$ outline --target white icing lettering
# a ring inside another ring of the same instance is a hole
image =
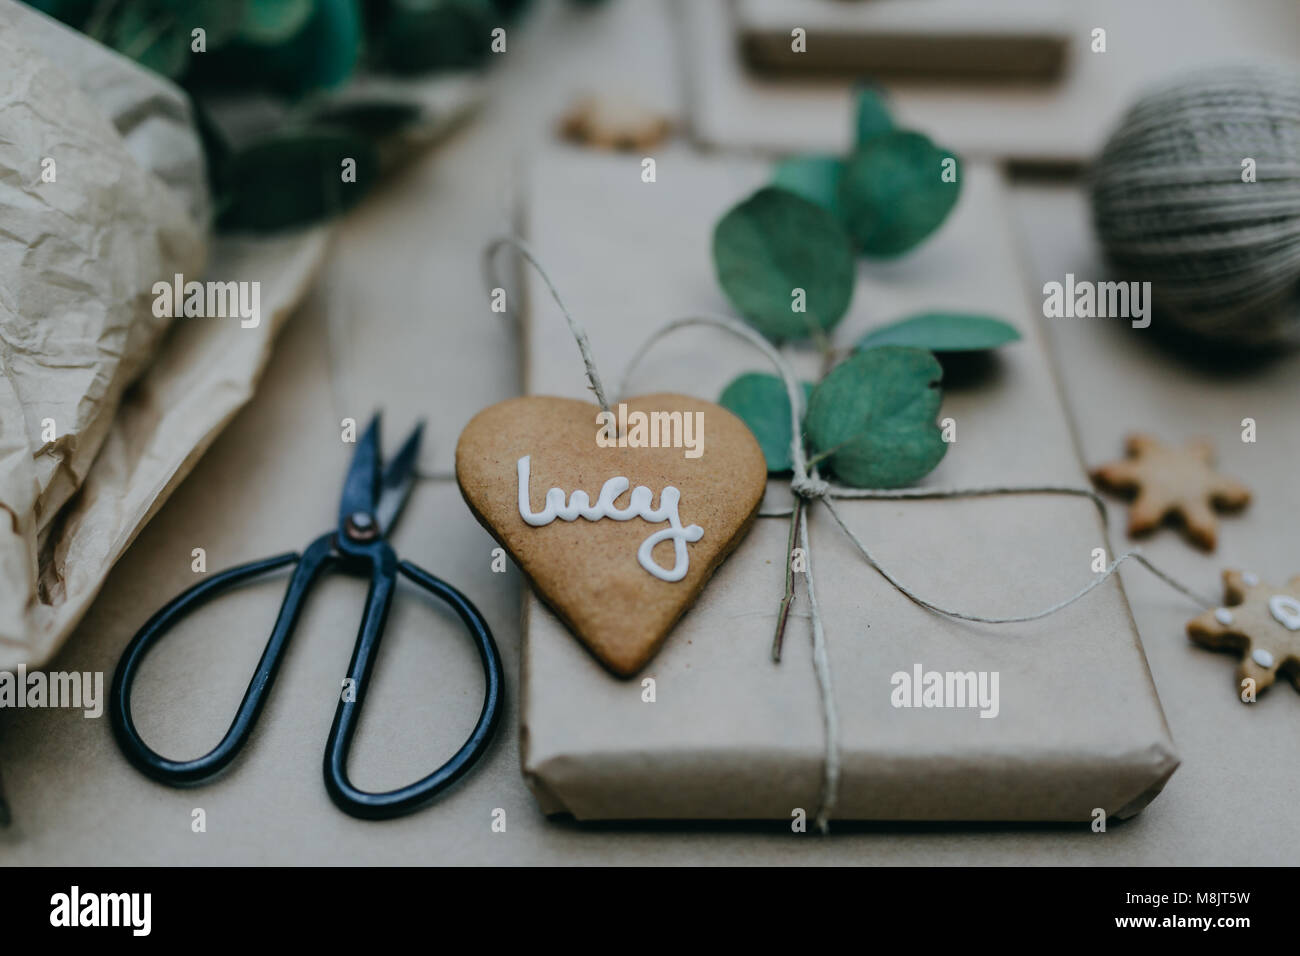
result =
[[[566,503],[564,490],[553,487],[546,492],[545,506],[539,513],[531,509],[530,482],[530,455],[517,460],[519,514],[532,527],[546,526],[557,519],[572,522],[581,517],[594,522],[606,517],[621,521],[640,517],[650,523],[668,522],[669,527],[653,533],[642,542],[637,552],[637,560],[645,570],[661,580],[675,582],[684,579],[690,564],[686,543],[701,540],[705,531],[698,525],[682,526],[679,514],[680,491],[668,485],[661,491],[658,509],[653,507],[653,490],[643,485],[631,489],[627,507],[616,507],[616,500],[629,490],[630,482],[626,477],[612,477],[605,482],[594,506],[585,490],[573,490]],[[674,566],[666,570],[654,560],[652,553],[656,543],[671,539],[674,547]]]

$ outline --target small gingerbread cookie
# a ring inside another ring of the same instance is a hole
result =
[[[1215,511],[1240,509],[1250,502],[1251,493],[1245,486],[1214,471],[1212,446],[1208,442],[1194,441],[1181,448],[1173,448],[1145,435],[1136,434],[1129,437],[1126,444],[1127,459],[1106,464],[1092,471],[1092,479],[1103,489],[1121,493],[1137,493],[1130,507],[1128,529],[1130,536],[1151,532],[1170,516],[1180,519],[1189,538],[1196,544],[1211,551],[1217,545],[1217,522]]]
[[[590,96],[579,100],[561,119],[560,130],[564,137],[575,142],[598,148],[629,151],[643,151],[655,147],[667,137],[671,129],[671,123],[666,116],[630,99]]]
[[[1262,582],[1252,574],[1229,570],[1223,573],[1225,588],[1225,606],[1204,613],[1188,623],[1187,630],[1191,640],[1211,649],[1227,649],[1241,652],[1242,658],[1237,672],[1238,682],[1252,678],[1256,692],[1270,687],[1279,672],[1285,672],[1300,690],[1300,575],[1293,577],[1283,589]]]

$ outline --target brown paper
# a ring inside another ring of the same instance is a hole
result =
[[[0,0],[0,124],[0,208],[6,226],[0,240],[0,268],[5,288],[0,308],[0,503],[12,517],[0,539],[0,669],[44,664],[80,619],[116,558],[253,388],[277,326],[300,296],[325,244],[321,231],[271,242],[218,244],[209,257],[208,275],[262,283],[260,324],[244,329],[237,318],[183,319],[168,333],[172,319],[154,315],[152,286],[161,278],[201,278],[205,256],[206,190],[200,149],[183,93],[134,64],[21,5]],[[54,181],[42,181],[46,158],[53,160]]]
[[[128,154],[182,198],[196,224],[206,225],[210,214],[203,148],[193,130],[190,103],[185,93],[177,86],[112,49],[89,40],[84,34],[15,0],[0,0],[0,23],[20,34],[22,41],[53,63],[116,129]]]
[[[1036,623],[996,626],[961,623],[921,610],[874,572],[821,508],[812,507],[812,563],[828,641],[839,720],[842,766],[837,817],[870,820],[1089,821],[1098,807],[1108,815],[1131,816],[1156,794],[1178,763],[1122,588],[1113,578],[1073,607]],[[636,681],[619,681],[600,669],[534,595],[525,599],[522,707],[523,769],[543,810],[585,818],[789,818],[817,808],[826,741],[808,644],[807,599],[800,593],[779,666],[768,657],[782,585],[788,523],[768,517],[760,520]],[[919,310],[945,307],[999,315],[1021,328],[1024,339],[948,385],[941,416],[955,419],[958,438],[925,487],[1031,484],[1087,486],[1013,253],[1000,178],[994,169],[968,164],[960,204],[937,238],[903,261],[863,267],[852,309],[835,338],[848,343],[872,325]],[[649,330],[668,318],[719,306],[707,250],[713,222],[767,173],[760,165],[714,161],[692,167],[661,154],[658,169],[672,171],[671,184],[641,184],[618,162],[569,153],[542,161],[530,194],[531,241],[587,327],[599,365],[613,381]],[[1015,497],[919,502],[843,502],[840,512],[884,566],[931,601],[985,615],[1013,615],[1045,607],[1088,583],[1095,547],[1110,548],[1096,510],[1085,498]],[[663,387],[713,397],[736,372],[764,368],[763,357],[711,332],[662,342],[629,388]],[[530,288],[528,383],[532,393],[582,395],[582,366],[561,317],[534,281]],[[985,720],[973,709],[901,708],[891,705],[892,676],[922,670],[999,673],[998,716]],[[580,267],[608,244],[625,249],[624,267],[596,276]],[[788,504],[789,497],[773,481],[768,505]]]

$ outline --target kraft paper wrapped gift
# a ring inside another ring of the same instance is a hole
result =
[[[900,125],[929,132],[939,142],[965,156],[1032,164],[1080,164],[1099,152],[1114,124],[1141,89],[1170,75],[1239,53],[1244,57],[1296,63],[1300,52],[1295,40],[1300,24],[1300,6],[1290,0],[1238,0],[1189,4],[1186,0],[1096,0],[1065,5],[1070,41],[1061,75],[1051,81],[880,75],[865,67],[855,73],[881,82]],[[853,47],[854,22],[878,19],[877,0],[821,0],[817,27],[798,12],[813,0],[767,4],[764,0],[679,0],[675,7],[683,45],[690,130],[698,142],[712,149],[772,153],[845,152],[852,146],[853,83],[848,76],[815,74],[828,41],[841,50]],[[790,25],[804,25],[808,32],[807,77],[750,68],[744,48],[775,32],[775,19],[790,18],[785,33],[788,48]],[[910,19],[931,1],[888,0],[901,19]],[[976,10],[983,23],[996,23],[990,13],[1017,0],[964,4]],[[1107,52],[1092,52],[1092,30],[1109,27]],[[1034,3],[1036,20],[1049,14],[1056,3]],[[952,25],[943,19],[934,24],[934,44]]]
[[[1179,764],[1122,586],[1114,577],[1067,609],[1038,622],[996,626],[960,622],[923,610],[872,570],[821,505],[810,509],[811,564],[825,628],[839,730],[838,820],[1092,821],[1098,808],[1113,818],[1133,815],[1153,799]],[[628,681],[613,677],[594,660],[535,595],[525,596],[521,688],[522,770],[543,811],[596,819],[789,819],[801,809],[812,818],[822,791],[827,739],[812,658],[806,592],[800,582],[780,664],[769,654],[784,574],[789,519],[762,516],[643,672]],[[526,201],[531,244],[589,334],[597,363],[611,389],[650,330],[671,318],[703,311],[731,312],[715,286],[709,250],[713,225],[726,208],[765,181],[766,166],[669,151],[658,156],[658,182],[643,184],[634,163],[573,151],[540,156]],[[962,199],[944,228],[920,250],[894,263],[862,265],[852,307],[834,337],[846,344],[874,325],[921,310],[948,308],[999,315],[1019,327],[1024,339],[950,373],[941,416],[955,419],[957,439],[923,488],[1087,484],[1030,303],[1006,216],[1002,179],[994,168],[967,164]],[[1051,605],[1091,581],[1095,547],[1113,554],[1096,507],[1085,498],[1017,495],[982,499],[840,502],[841,514],[884,567],[923,596],[946,606],[988,616],[1024,614]],[[720,332],[681,332],[659,343],[628,384],[629,392],[672,389],[712,399],[741,370],[768,371],[763,356]],[[585,397],[583,367],[562,318],[536,277],[528,279],[525,364],[528,392]],[[894,674],[925,671],[997,674],[996,716],[981,717],[979,708],[894,707]],[[587,267],[601,247],[622,249],[622,267],[599,273]],[[770,480],[766,507],[789,506],[788,486]],[[790,351],[805,374],[815,374],[816,356]]]

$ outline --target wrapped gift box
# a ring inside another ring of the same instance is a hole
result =
[[[1134,815],[1155,796],[1179,764],[1121,584],[1113,577],[1074,606],[1038,622],[999,626],[965,623],[924,611],[872,570],[822,506],[812,505],[811,562],[826,634],[838,715],[841,771],[835,817],[862,820],[1075,821]],[[544,811],[583,819],[784,819],[819,806],[827,741],[810,649],[808,605],[801,583],[780,664],[769,654],[783,582],[789,520],[763,516],[641,674],[624,681],[604,671],[535,595],[525,596],[521,702],[523,772]],[[682,148],[657,155],[657,182],[641,182],[639,160],[557,149],[538,156],[526,201],[529,239],[590,336],[597,362],[611,389],[651,329],[682,314],[730,311],[715,283],[710,256],[712,226],[728,207],[765,181],[769,168],[757,162],[702,158]],[[1088,484],[1037,324],[1038,292],[1025,286],[998,171],[968,163],[960,203],[942,230],[921,249],[893,263],[862,263],[853,305],[834,337],[843,346],[873,326],[922,310],[950,309],[998,315],[1019,327],[1024,340],[950,369],[941,416],[956,420],[956,441],[923,488]],[[988,617],[1021,614],[1047,607],[1087,583],[1097,547],[1113,555],[1097,510],[1086,498],[1015,495],[957,500],[840,502],[841,514],[889,571],[929,600]],[[673,390],[714,399],[734,374],[768,369],[761,354],[719,332],[680,332],[656,346],[629,386],[629,394]],[[587,398],[581,362],[561,315],[535,277],[528,278],[525,363],[528,392]],[[984,706],[898,706],[911,692],[898,689],[918,672],[973,676],[998,697]],[[767,507],[790,505],[788,485],[770,480]],[[819,357],[793,349],[789,356],[811,377]]]
[[[1139,89],[1239,51],[1248,58],[1300,63],[1300,47],[1295,42],[1300,16],[1295,0],[1234,0],[1230,3],[1190,3],[1185,0],[1096,0],[1066,5],[1065,22],[1051,26],[1055,0],[1031,0],[1035,13],[1017,29],[1036,23],[1035,31],[1050,37],[1068,22],[1069,45],[1061,74],[1051,81],[997,77],[951,77],[878,73],[864,67],[849,74],[816,74],[830,52],[844,65],[844,57],[879,52],[880,46],[858,47],[853,35],[880,16],[880,0],[680,0],[675,6],[684,53],[690,128],[697,141],[718,150],[780,152],[844,151],[851,147],[854,80],[865,77],[882,82],[896,116],[908,127],[933,131],[936,139],[966,156],[1049,166],[1083,164],[1097,153]],[[789,51],[791,20],[808,30],[808,53],[787,57],[787,68],[806,70],[805,76],[754,67],[745,52],[783,40],[782,49]],[[930,17],[928,49],[910,50],[915,66],[933,66],[945,32],[951,33],[952,17]],[[951,9],[958,0],[887,0],[890,19],[913,19],[936,4]],[[1005,7],[1004,1],[965,0],[987,27],[1003,28],[1008,21],[990,14]],[[1092,29],[1110,27],[1106,54],[1092,52]],[[818,10],[815,20],[804,15],[811,6]],[[1177,23],[1177,43],[1168,39]]]

